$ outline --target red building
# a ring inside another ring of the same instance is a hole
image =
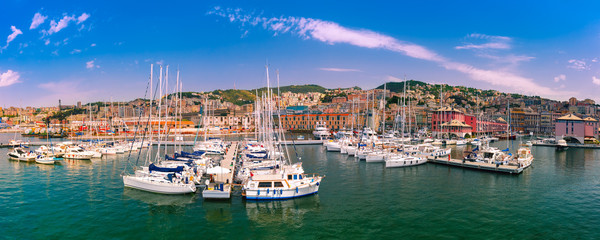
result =
[[[471,135],[475,133],[480,134],[489,134],[506,131],[507,127],[507,123],[501,118],[495,121],[478,120],[476,116],[465,114],[461,111],[452,107],[443,107],[432,113],[432,132],[435,134],[443,133],[445,135],[449,134],[450,136],[454,135],[459,137],[463,137],[467,134]]]

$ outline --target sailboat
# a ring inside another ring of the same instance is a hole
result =
[[[151,158],[155,160],[157,164],[151,162],[148,166],[135,170],[135,174],[129,175],[122,174],[124,187],[134,188],[140,190],[163,194],[183,194],[192,193],[197,190],[194,181],[198,179],[195,169],[191,166],[186,164],[180,165],[166,165],[162,166],[160,161],[161,153],[161,127],[159,124],[159,141],[157,151],[155,157],[151,156],[150,151],[147,151],[146,162],[150,162]],[[162,98],[163,70],[161,65],[160,70],[159,90],[160,94],[159,103],[159,110],[158,115],[160,120],[162,107]],[[165,102],[166,107],[165,118],[165,131],[166,129],[166,119],[168,115],[168,108],[167,99]],[[152,90],[152,79],[153,65],[151,65],[151,75],[149,83]],[[167,65],[166,84],[164,85],[168,86],[168,67]],[[150,124],[151,115],[149,113],[147,124]],[[151,95],[151,107],[155,97]],[[168,88],[164,91],[168,93]],[[144,135],[141,140],[145,139]],[[140,111],[140,119],[142,112]],[[137,153],[142,154],[141,151]]]
[[[272,91],[270,85],[268,66],[266,66],[267,78],[267,93],[263,93],[261,101],[256,103],[260,108],[260,113],[257,106],[258,117],[261,121],[260,124],[262,132],[261,136],[263,145],[271,152],[278,148],[281,154],[273,154],[272,158],[281,164],[274,168],[258,169],[248,171],[250,175],[243,183],[242,192],[242,196],[251,200],[276,200],[294,198],[315,194],[319,191],[319,187],[323,177],[316,174],[309,175],[305,173],[301,162],[291,164],[290,158],[285,143],[285,136],[281,127],[281,120],[279,120],[277,131],[274,131],[273,111],[281,104],[274,104]],[[278,142],[273,142],[275,138]]]

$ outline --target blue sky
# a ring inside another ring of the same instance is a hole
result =
[[[554,1],[524,3],[519,1],[485,2],[478,1],[438,2],[411,1],[403,2],[371,1],[367,2],[311,1],[215,1],[198,1],[180,2],[146,1],[143,5],[135,1],[40,1],[4,0],[0,9],[0,107],[17,106],[55,106],[60,98],[66,104],[91,101],[128,100],[143,97],[151,63],[170,65],[171,81],[175,80],[175,69],[180,68],[184,91],[202,91],[233,88],[250,89],[265,85],[265,62],[269,63],[271,70],[280,69],[281,85],[315,83],[329,88],[356,86],[372,88],[386,81],[398,81],[405,77],[432,83],[444,83],[535,95],[562,100],[572,96],[600,101],[600,38],[600,3],[593,1],[584,2]]]

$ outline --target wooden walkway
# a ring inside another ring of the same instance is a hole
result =
[[[486,163],[479,162],[465,161],[457,159],[443,158],[428,158],[428,161],[434,163],[447,165],[466,168],[489,171],[505,173],[514,174],[519,174],[525,169],[522,167],[513,166],[505,165],[498,165]]]

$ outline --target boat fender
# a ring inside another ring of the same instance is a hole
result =
[[[283,194],[283,190],[281,189],[280,191],[280,195],[282,195]]]
[[[269,194],[269,189],[267,189],[267,194]]]
[[[316,185],[319,186],[319,182],[317,182]]]
[[[296,188],[296,192],[297,194],[299,190],[297,186]]]
[[[260,190],[257,190],[257,195],[260,195]]]

